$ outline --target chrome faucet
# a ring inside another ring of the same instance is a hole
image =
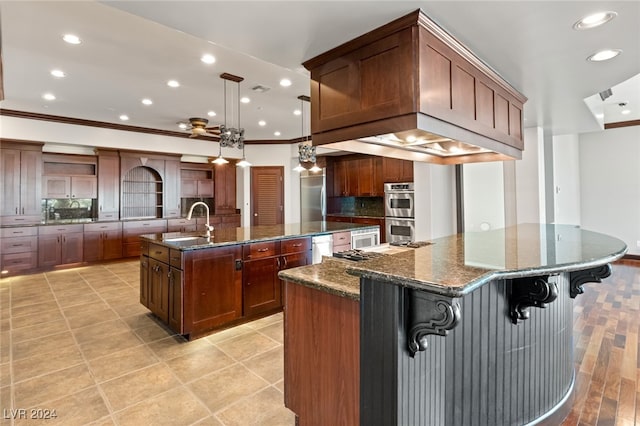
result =
[[[197,201],[199,202],[196,202],[191,206],[187,216],[187,220],[191,220],[193,211],[195,206],[199,205],[203,205],[205,207],[206,211],[206,237],[209,238],[211,237],[211,233],[214,229],[214,227],[210,225],[209,218],[209,206],[205,203],[201,201]]]

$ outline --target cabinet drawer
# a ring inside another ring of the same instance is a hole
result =
[[[4,226],[19,225],[37,225],[41,223],[41,219],[40,215],[18,215],[14,216],[4,216],[0,217],[0,224]]]
[[[297,238],[295,239],[281,240],[281,254],[297,253],[306,251],[311,249],[311,242],[310,238]]]
[[[76,225],[59,225],[43,226],[39,227],[39,235],[58,235],[72,233],[83,233],[83,224],[78,224]]]
[[[157,233],[161,233],[166,232],[167,222],[166,220],[151,220],[147,221],[123,222],[123,235],[137,235]]]
[[[351,245],[349,242],[349,244],[333,246],[333,251],[334,253],[351,250]]]
[[[268,257],[274,256],[278,255],[278,241],[273,241],[269,242],[256,243],[248,244],[243,246],[243,260],[251,260]]]
[[[20,253],[32,251],[37,251],[38,243],[38,238],[35,236],[30,236],[28,237],[2,238],[0,245],[1,247],[1,252],[6,254],[13,253]]]
[[[38,236],[38,227],[13,227],[11,228],[4,228],[0,229],[0,237],[17,237]]]
[[[345,232],[333,233],[333,243],[334,251],[337,246],[350,245],[351,243],[351,234],[349,231]]]
[[[169,262],[172,267],[182,269],[182,253],[180,250],[170,249],[169,254]]]
[[[167,222],[167,226],[170,227],[178,227],[190,225],[195,225],[198,219],[194,219],[188,220],[186,218],[182,218],[180,219],[168,219]]]
[[[149,257],[157,260],[167,264],[169,263],[169,248],[167,247],[151,243],[149,246]]]
[[[102,222],[100,223],[93,223],[84,225],[84,231],[87,232],[116,231],[121,230],[122,226],[120,222]]]
[[[31,252],[17,253],[8,254],[10,253],[2,254],[0,258],[1,266],[1,270],[6,270],[10,273],[32,269],[36,268],[38,263],[38,256],[36,251]]]

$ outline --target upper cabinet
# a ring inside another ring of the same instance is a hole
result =
[[[382,165],[383,183],[393,183],[412,182],[414,181],[413,170],[413,162],[409,161],[392,158],[384,158],[382,161]]]
[[[165,173],[164,180],[165,178],[164,193],[164,217],[171,218],[175,218],[180,217],[180,168],[179,156],[177,158],[169,160],[165,160]]]
[[[0,174],[2,194],[0,194],[0,212],[2,225],[37,224],[41,219],[41,196],[42,174],[42,144],[21,144],[2,141],[0,168]]]
[[[102,150],[97,150],[98,174],[98,220],[117,220],[119,217],[120,203],[120,159],[117,151],[113,150]]]
[[[181,163],[181,198],[195,198],[214,197],[214,173],[213,166],[209,164],[191,163]]]
[[[236,212],[236,165],[228,163],[230,164],[215,165],[214,170],[214,174],[215,196],[214,200],[215,206],[215,214],[232,214]]]
[[[384,182],[413,182],[413,161],[375,156],[370,156],[354,154],[333,158],[327,168],[327,174],[328,196],[339,197],[380,197],[384,195]]]
[[[303,64],[311,73],[311,129],[314,144],[355,152],[445,164],[521,158],[523,148],[522,127],[522,109],[526,98],[468,49],[418,10],[307,61]]]
[[[59,154],[43,154],[43,169],[42,188],[43,198],[58,199],[93,199],[97,198],[97,164],[95,156]]]

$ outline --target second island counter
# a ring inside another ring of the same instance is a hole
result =
[[[140,302],[174,331],[191,339],[201,336],[215,330],[250,321],[282,310],[282,283],[277,274],[281,270],[312,264],[312,237],[331,234],[342,237],[354,230],[375,230],[378,226],[320,221],[301,224],[291,224],[215,230],[210,238],[206,238],[203,232],[148,234],[141,237],[140,277]]]

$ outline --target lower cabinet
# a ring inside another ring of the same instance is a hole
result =
[[[78,263],[83,261],[83,225],[63,225],[61,226],[44,226],[39,228],[38,249],[38,267],[47,267],[65,264]]]
[[[139,236],[144,234],[161,233],[167,232],[167,220],[161,219],[154,219],[152,220],[128,221],[122,223],[123,230],[122,233],[122,257],[134,257],[140,255],[140,241]]]
[[[37,268],[38,260],[38,227],[14,227],[0,229],[0,270],[7,274],[16,274]]]
[[[182,309],[183,325],[181,334],[198,334],[224,325],[242,317],[242,246],[238,244],[207,249],[186,251],[182,253],[184,265],[182,276],[183,284],[183,300]]]
[[[216,247],[207,249],[180,251],[143,239],[141,244],[140,269],[140,302],[173,330],[184,335],[197,336],[232,323],[237,323],[280,310],[282,306],[282,283],[278,277],[278,272],[283,269],[311,264],[311,238],[295,238],[285,240]]]
[[[244,292],[243,307],[243,314],[249,317],[282,308],[282,283],[277,275],[280,270],[311,264],[311,238],[295,238],[286,240],[248,244],[243,249],[244,264],[243,269],[243,288]]]
[[[84,224],[84,262],[104,260],[118,259],[122,257],[122,226],[121,222],[113,222],[109,223],[100,222],[98,223]]]

